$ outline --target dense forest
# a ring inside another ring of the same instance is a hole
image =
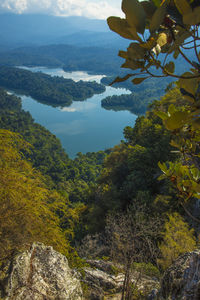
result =
[[[58,139],[43,127],[34,122],[30,114],[22,110],[20,98],[8,94],[2,89],[0,95],[0,127],[5,130],[1,132],[1,136],[12,135],[5,129],[20,133],[24,140],[20,148],[21,159],[31,162],[35,170],[41,174],[43,182],[50,191],[57,190],[58,195],[54,198],[59,200],[60,205],[67,205],[64,209],[68,216],[61,220],[56,221],[61,230],[68,230],[68,239],[72,245],[76,242],[80,243],[80,254],[86,251],[82,245],[81,240],[87,240],[90,236],[94,242],[101,245],[100,252],[91,245],[87,251],[93,258],[97,255],[109,255],[106,238],[102,238],[102,234],[107,236],[105,229],[108,225],[107,215],[112,214],[114,219],[115,214],[120,212],[126,214],[127,209],[132,205],[132,217],[138,217],[138,213],[142,210],[144,222],[149,223],[149,217],[154,218],[159,221],[159,227],[152,237],[154,241],[152,246],[156,249],[155,256],[146,256],[145,261],[156,262],[159,251],[155,243],[161,239],[160,232],[166,214],[170,211],[177,211],[182,214],[182,210],[178,208],[175,200],[176,194],[172,184],[166,181],[158,182],[161,172],[158,166],[158,162],[174,161],[178,155],[170,151],[174,148],[169,144],[171,137],[170,131],[166,130],[157,114],[160,107],[168,107],[176,100],[181,106],[185,103],[177,89],[172,89],[159,101],[154,102],[146,116],[139,116],[134,127],[125,127],[124,132],[124,142],[105,152],[89,153],[85,155],[79,152],[74,160],[69,159],[63,150]],[[145,239],[142,243],[141,238],[138,247],[144,247]],[[29,151],[24,146],[28,142]],[[55,244],[50,238],[48,243]],[[16,142],[12,146],[14,151]],[[59,246],[57,249],[64,251]],[[54,206],[58,205],[55,200]]]
[[[96,93],[102,93],[105,91],[105,87],[95,82],[86,82],[80,81],[77,83],[70,79],[66,79],[59,77],[51,77],[50,75],[44,74],[40,72],[34,73],[33,72],[21,69],[9,67],[1,67],[0,72],[0,86],[4,87],[8,89],[17,91],[17,92],[26,94],[41,102],[54,106],[68,106],[74,101],[82,101],[92,96]]]

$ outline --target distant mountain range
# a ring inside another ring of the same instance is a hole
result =
[[[0,14],[0,52],[2,47],[2,46],[11,47],[52,44],[67,44],[83,46],[96,46],[117,47],[127,45],[128,43],[109,30],[105,20],[88,19],[84,17],[60,17],[37,14],[20,14]]]

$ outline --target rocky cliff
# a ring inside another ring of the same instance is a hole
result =
[[[52,247],[44,245],[40,243],[34,243],[30,250],[24,252],[18,255],[0,271],[0,298],[8,300],[82,300],[82,289],[79,280],[76,279],[68,265],[68,262],[65,256],[55,251]]]
[[[161,284],[161,299],[174,300],[200,300],[200,249],[195,251],[186,253],[178,258],[173,264],[173,265],[168,268],[164,274]]]

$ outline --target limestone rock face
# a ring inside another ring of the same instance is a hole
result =
[[[6,276],[3,281],[0,282],[1,287],[3,287],[2,294],[1,296],[7,300],[79,300],[83,299],[81,286],[79,280],[76,279],[68,265],[68,262],[65,256],[55,251],[52,247],[44,245],[40,243],[34,243],[30,250],[17,255],[7,268]]]
[[[175,300],[200,300],[200,249],[192,252],[187,253],[179,257],[174,263],[174,264],[167,269],[162,279],[161,288],[161,295],[164,299]]]

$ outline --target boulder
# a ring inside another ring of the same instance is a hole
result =
[[[161,284],[161,290],[160,292],[162,299],[177,300],[200,300],[200,250],[194,250],[196,251],[186,253],[178,258],[165,272]]]
[[[68,265],[67,258],[61,254],[55,251],[52,247],[43,245],[42,243],[33,243],[30,249],[17,255],[7,266],[7,267],[0,271],[0,285],[1,293],[0,297],[7,300],[48,300],[79,300],[83,299],[81,286],[78,278],[77,280]]]

